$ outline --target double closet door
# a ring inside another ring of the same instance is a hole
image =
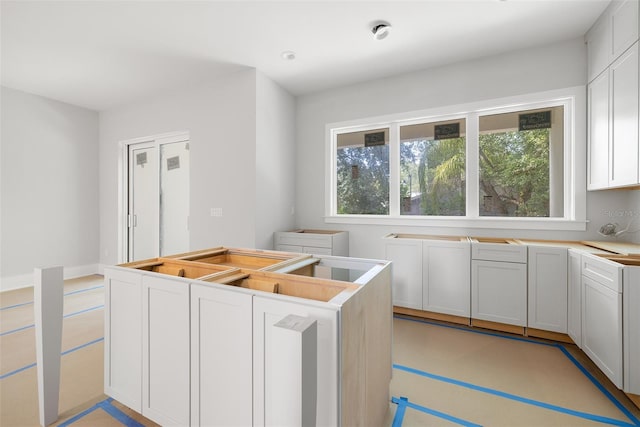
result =
[[[189,135],[182,134],[152,138],[147,141],[129,144],[128,148],[127,247],[127,261],[140,260],[189,251]]]

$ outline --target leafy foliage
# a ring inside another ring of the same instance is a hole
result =
[[[549,129],[519,131],[481,134],[479,144],[480,175],[479,179],[480,195],[480,215],[491,216],[549,217]],[[404,141],[400,144],[400,183],[401,213],[411,215],[431,215],[464,216],[466,208],[466,138],[452,138],[440,140],[420,139]],[[387,215],[389,211],[389,148],[385,145],[372,147],[345,147],[338,150],[337,165],[338,214],[372,214]]]
[[[372,214],[387,215],[389,211],[389,152],[388,145],[368,147],[346,147],[338,149],[337,158],[337,214]]]

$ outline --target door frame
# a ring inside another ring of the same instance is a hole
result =
[[[143,137],[141,137],[125,140],[120,140],[119,145],[118,172],[118,219],[117,223],[118,231],[118,252],[117,261],[119,264],[128,262],[129,256],[129,195],[130,197],[129,176],[130,171],[129,164],[129,150],[132,145],[145,144],[150,144],[158,147],[161,145],[174,142],[187,141],[191,144],[189,131],[177,131]]]

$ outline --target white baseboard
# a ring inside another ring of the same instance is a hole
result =
[[[33,286],[34,280],[33,272],[32,274],[25,274],[0,278],[0,292],[29,287]],[[96,274],[102,274],[104,266],[100,264],[91,264],[87,265],[71,267],[65,267],[63,270],[63,276],[65,280]]]

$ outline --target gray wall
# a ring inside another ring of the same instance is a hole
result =
[[[0,291],[32,283],[33,268],[60,265],[65,266],[65,277],[73,277],[97,272],[99,245],[98,180],[98,113],[93,111],[7,88],[1,87],[1,232]]]
[[[295,224],[294,210],[295,201],[295,98],[264,75],[257,72],[256,125],[256,147],[255,162],[256,174],[255,247],[265,249],[273,249],[273,231],[290,230]]]
[[[119,262],[118,255],[118,165],[121,148],[120,142],[130,139],[184,130],[190,133],[190,251],[217,246],[271,248],[273,230],[292,227],[294,223],[290,211],[294,203],[293,179],[294,175],[293,160],[294,98],[255,69],[245,69],[175,93],[159,94],[155,99],[100,113],[100,220],[101,264],[113,264]],[[223,216],[214,218],[210,215],[211,208],[222,208]]]
[[[539,238],[579,240],[601,238],[596,232],[602,223],[604,209],[626,209],[630,203],[629,191],[597,192],[587,194],[587,219],[594,221],[588,224],[586,232],[563,232],[538,230],[474,229],[367,225],[328,224],[324,222],[325,192],[325,124],[426,109],[576,86],[586,85],[586,49],[582,38],[544,47],[540,47],[451,65],[364,83],[300,97],[297,100],[297,194],[297,226],[305,228],[326,228],[350,231],[350,252],[352,256],[380,258],[384,256],[381,237],[391,232]],[[586,145],[586,140],[576,142]]]

